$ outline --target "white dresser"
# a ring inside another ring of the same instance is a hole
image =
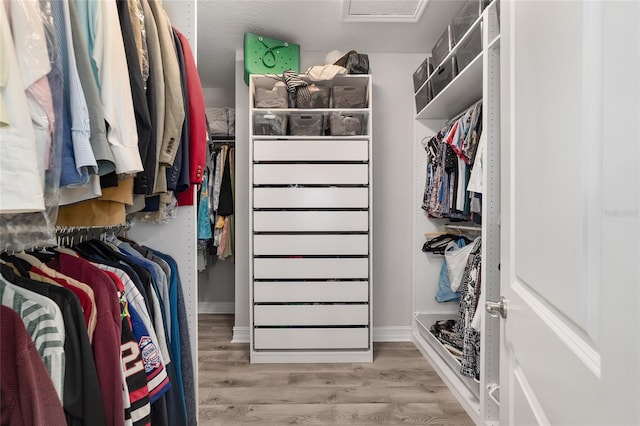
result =
[[[252,75],[250,81],[250,212],[250,252],[252,256],[250,267],[250,328],[251,362],[372,362],[372,318],[371,151],[371,75],[344,76],[316,84],[328,93],[344,93],[350,89],[364,95],[363,104],[350,105],[352,99],[334,99],[319,108],[257,108],[255,100],[256,90],[270,90],[278,80],[277,76]]]

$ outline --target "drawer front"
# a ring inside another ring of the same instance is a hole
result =
[[[254,140],[254,161],[310,161],[314,162],[329,161],[368,161],[368,140]]]
[[[368,208],[368,188],[254,188],[254,192],[253,196],[255,208]]]
[[[254,325],[259,326],[327,326],[343,325],[347,326],[364,325],[368,325],[369,317],[369,313],[368,304],[348,305],[298,305],[258,305],[254,306]]]
[[[369,349],[369,328],[364,328],[302,328],[298,329],[294,328],[258,328],[254,329],[254,349],[271,349],[275,350],[280,349]]]
[[[344,281],[340,282],[330,281],[258,281],[253,283],[253,296],[254,302],[260,303],[277,302],[368,302],[369,298],[369,285],[368,281]]]
[[[274,259],[266,258],[254,258],[254,279],[368,279],[368,258],[278,258]]]
[[[254,255],[368,255],[368,234],[342,235],[328,234],[326,235],[254,235],[253,240],[253,251]]]
[[[253,213],[253,228],[254,232],[367,232],[369,228],[368,211],[259,211]]]
[[[302,185],[309,184],[327,185],[350,184],[368,184],[368,164],[254,164],[253,169],[253,183],[259,185],[298,184]]]

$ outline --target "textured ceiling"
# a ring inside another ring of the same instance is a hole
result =
[[[459,0],[428,0],[423,14],[418,22],[401,23],[395,22],[343,22],[343,0],[198,0],[197,5],[197,27],[198,35],[197,48],[199,74],[204,87],[213,88],[233,87],[235,79],[235,51],[242,48],[244,32],[250,32],[299,44],[302,51],[325,51],[354,49],[364,53],[371,52],[427,53],[442,33],[445,24],[462,4]],[[374,10],[375,3],[382,0],[358,0],[371,2]],[[405,0],[409,3],[416,3],[412,0]],[[395,0],[400,3],[404,0]]]

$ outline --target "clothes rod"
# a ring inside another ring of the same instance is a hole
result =
[[[461,230],[471,231],[480,232],[482,231],[482,227],[480,226],[457,225],[454,224],[445,224],[446,229],[447,228]]]

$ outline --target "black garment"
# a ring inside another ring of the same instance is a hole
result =
[[[138,347],[138,344],[131,328],[129,317],[122,315],[121,345],[123,353],[127,358],[128,363],[140,365],[143,363],[141,351],[134,352],[125,348],[131,345]],[[147,387],[147,379],[144,369],[139,369],[132,371],[128,370],[126,376],[126,385],[130,396],[139,390]],[[125,407],[125,420],[131,419],[131,412],[143,407],[149,403],[149,396],[147,391],[143,396],[133,401],[130,400],[130,407]],[[139,425],[144,425],[150,423],[150,415],[147,415],[132,423],[134,426]],[[125,304],[124,295],[120,301],[121,310],[124,310]]]
[[[181,364],[175,363],[179,356],[175,352],[175,345],[170,343],[169,348],[172,360],[167,369],[170,382],[174,385],[165,393],[167,402],[168,417],[170,425],[188,425],[187,414],[186,397],[190,383],[186,381],[182,367],[184,360]],[[179,320],[177,324],[172,323],[172,327],[179,327],[180,332],[186,325],[186,312],[182,312],[185,316],[181,317],[181,313],[179,305],[179,298],[182,292],[179,275],[177,275],[177,265],[174,259],[167,255],[145,247],[157,256],[166,261],[170,266],[172,273],[176,273],[175,278],[177,285],[176,291],[178,310],[178,318]],[[184,342],[180,340],[180,354],[182,354],[184,346],[190,346],[190,341]],[[178,379],[178,372],[180,372],[182,377],[182,389],[180,389],[180,382]],[[182,333],[180,333],[180,339],[182,338]],[[170,300],[165,302],[170,304]],[[171,336],[168,332],[166,336]],[[191,357],[188,361],[191,362]]]
[[[180,82],[185,114],[185,119],[183,123],[180,143],[177,150],[173,165],[166,170],[167,184],[167,189],[175,192],[179,191],[183,191],[188,188],[188,182],[186,188],[179,184],[181,176],[185,172],[184,168],[186,167],[187,177],[189,172],[189,147],[189,110],[185,63],[182,46],[174,31],[172,33],[178,61],[180,68]]]
[[[117,176],[115,172],[111,172],[104,175],[100,176],[100,184],[101,188],[117,187],[118,185],[118,180]]]
[[[85,258],[91,261],[99,263],[119,269],[125,272],[130,278],[143,297],[148,311],[153,320],[153,311],[151,302],[147,292],[149,288],[142,279],[148,278],[148,271],[146,276],[141,277],[138,273],[139,269],[132,268],[128,263],[119,262],[121,260],[111,254],[116,254],[109,247],[109,251],[99,250],[97,248],[90,244],[93,241],[88,241],[74,246],[74,249]]]
[[[153,196],[147,197],[145,199],[145,208],[141,211],[144,212],[155,212],[159,211],[160,207],[160,198],[157,194]]]
[[[221,187],[217,212],[218,216],[229,216],[234,213],[233,204],[233,197],[231,180],[229,154],[232,148],[226,149],[226,155],[223,172],[222,174]]]
[[[131,22],[131,17],[127,0],[117,0],[117,6],[128,69],[138,136],[138,147],[144,170],[136,175],[134,179],[134,194],[140,194],[151,195],[154,185],[149,183],[155,181],[151,174],[155,175],[155,167],[151,167],[149,163],[155,164],[155,149],[151,154],[149,149],[150,145],[156,145],[151,143],[151,117],[147,100]]]
[[[99,385],[98,378],[84,317],[80,303],[71,290],[22,277],[18,275],[7,265],[0,265],[3,277],[9,281],[21,287],[42,295],[54,301],[62,313],[65,326],[65,340],[64,344],[65,358],[65,366],[63,400],[63,405],[68,425],[106,425],[102,396]]]
[[[151,424],[154,426],[170,426],[168,412],[167,393],[172,390],[170,389],[154,402],[151,406]],[[169,381],[171,382],[172,378],[169,375]]]
[[[181,368],[182,372],[184,396],[186,405],[188,426],[197,426],[197,414],[195,398],[195,390],[194,375],[191,350],[189,329],[186,323],[179,324],[180,329],[181,353]],[[179,279],[177,292],[178,302],[178,318],[187,318],[185,301],[183,297],[183,290]]]
[[[173,386],[162,396],[166,397],[167,407],[167,412],[168,420],[170,425],[187,425],[186,419],[184,417],[184,413],[182,409],[182,404],[180,392],[177,386]],[[173,359],[170,363],[166,365],[168,377],[172,384],[177,384],[178,382],[176,372],[176,368],[180,368],[176,364]],[[155,423],[152,424],[155,426]]]

